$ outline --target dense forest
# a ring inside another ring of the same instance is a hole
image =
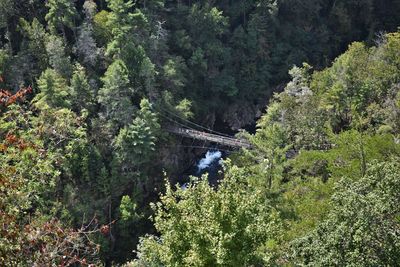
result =
[[[0,266],[7,266],[396,266],[400,265],[400,29],[400,0],[246,0],[0,0]],[[235,137],[251,144],[241,149],[230,149],[223,161],[217,183],[210,183],[207,175],[190,177],[184,187],[180,185],[184,171],[214,143],[196,147],[195,141],[169,133],[166,129],[172,125],[186,126],[188,122],[216,133]]]

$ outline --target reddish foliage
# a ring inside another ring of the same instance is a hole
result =
[[[102,225],[100,229],[100,232],[104,235],[108,235],[110,230],[110,229],[109,225]]]
[[[10,93],[8,90],[0,89],[0,105],[7,106],[8,106],[14,103],[19,100],[24,98],[27,94],[32,93],[32,88],[33,87],[29,86],[26,88],[22,88],[19,90],[14,94]]]
[[[0,152],[4,152],[6,151],[8,147],[13,146],[17,147],[21,150],[26,150],[24,149],[30,148],[37,149],[37,147],[35,144],[28,142],[27,143],[24,139],[20,138],[13,134],[8,133],[5,138],[5,142],[4,143],[0,143]]]
[[[9,144],[13,144],[17,143],[17,137],[15,135],[7,133],[9,134],[6,135],[6,139],[5,137],[7,143]]]
[[[58,220],[54,219],[39,225],[25,225],[23,233],[26,239],[22,246],[22,254],[28,257],[36,253],[35,263],[41,266],[47,266],[51,263],[57,263],[58,266],[88,266],[90,262],[97,262],[98,246],[89,239],[89,235],[96,232],[96,229],[88,231],[83,228],[76,230],[63,227],[61,223]]]

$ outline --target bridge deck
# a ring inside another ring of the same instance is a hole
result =
[[[192,138],[194,139],[201,140],[218,143],[219,144],[232,147],[251,148],[251,144],[245,140],[236,139],[236,138],[227,137],[209,133],[199,131],[186,128],[172,127],[168,127],[166,130],[171,133],[186,137]]]

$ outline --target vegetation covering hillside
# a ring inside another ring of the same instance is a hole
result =
[[[296,67],[290,71],[292,78],[282,93],[276,94],[258,124],[257,134],[248,136],[254,146],[252,150],[245,150],[226,162],[224,179],[216,189],[209,185],[206,180],[194,180],[186,190],[167,185],[167,191],[155,207],[154,223],[161,236],[149,236],[142,239],[139,248],[139,259],[131,264],[135,266],[276,266],[397,266],[400,261],[400,211],[398,207],[400,172],[400,134],[399,130],[400,94],[400,32],[383,36],[378,46],[369,48],[361,43],[353,43],[346,52],[335,60],[332,66],[322,71],[312,72],[312,68],[305,63],[302,68]]]
[[[0,0],[0,262],[6,266],[239,266],[397,266],[400,261],[400,48],[400,3],[395,0],[380,1],[270,0],[261,1],[79,0]],[[240,132],[238,136],[248,139],[253,147],[232,153],[224,163],[223,178],[218,185],[210,185],[206,178],[194,178],[183,188],[174,184],[192,153],[181,140],[165,132],[172,119],[165,114],[171,114],[220,131],[234,131],[257,124],[255,133]]]

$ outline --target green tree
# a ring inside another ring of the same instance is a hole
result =
[[[336,192],[332,198],[333,207],[326,220],[319,225],[316,230],[294,242],[292,258],[295,264],[306,266],[326,265],[333,266],[392,266],[397,265],[400,259],[400,230],[399,219],[400,211],[397,204],[400,196],[399,179],[399,159],[395,158],[388,162],[373,164],[365,176],[355,183],[344,180],[339,184]]]
[[[26,45],[29,52],[37,61],[37,66],[31,71],[36,71],[40,73],[45,70],[48,65],[49,61],[49,57],[47,53],[46,45],[48,40],[48,32],[47,34],[44,27],[37,18],[34,18],[30,24],[26,19],[21,19],[20,22],[21,31],[27,43]]]
[[[145,265],[156,266],[183,266],[187,265],[200,266],[242,266],[270,264],[274,263],[276,250],[280,239],[280,231],[281,227],[278,213],[270,204],[261,191],[250,186],[245,171],[233,166],[227,169],[225,178],[217,188],[210,186],[206,178],[192,180],[192,182],[184,188],[173,188],[168,183],[166,193],[161,197],[161,201],[154,206],[155,212],[154,221],[156,228],[160,233],[160,237],[148,236],[142,239],[139,248],[139,258],[132,266],[141,266]]]
[[[50,35],[46,41],[46,49],[49,60],[49,63],[52,68],[65,78],[67,79],[71,77],[73,67],[71,64],[70,56],[68,54],[66,48],[65,43],[62,38],[54,35]]]
[[[66,82],[57,72],[52,69],[47,69],[41,75],[37,82],[40,93],[37,94],[33,100],[34,105],[39,109],[60,108],[71,108],[70,95]]]
[[[132,101],[135,91],[129,85],[128,69],[122,60],[115,60],[108,68],[103,78],[102,79],[104,84],[98,93],[98,101],[104,108],[103,114],[105,118],[111,120],[112,123],[121,126],[129,124],[131,122],[135,109]]]
[[[93,20],[93,29],[95,38],[99,45],[103,47],[104,46],[109,42],[111,41],[112,37],[111,29],[108,22],[109,16],[109,12],[105,10],[100,11],[94,15]]]
[[[94,92],[93,88],[89,85],[86,73],[84,68],[80,64],[76,64],[74,73],[73,73],[71,81],[70,90],[72,106],[73,106],[75,110],[83,112],[83,109],[85,109],[89,112],[92,112],[94,107],[95,101],[94,96]]]
[[[250,140],[255,149],[244,152],[254,162],[257,167],[258,179],[261,183],[265,182],[265,187],[271,189],[273,184],[274,179],[278,180],[276,186],[279,184],[279,179],[282,179],[283,167],[287,151],[289,147],[284,144],[287,142],[283,131],[279,124],[265,125],[259,124],[259,128],[256,135],[251,137]]]
[[[77,11],[75,7],[75,4],[73,0],[50,0],[46,2],[46,6],[49,10],[45,17],[45,18],[48,23],[49,28],[52,34],[57,34],[57,31],[61,30],[65,38],[66,37],[65,28],[66,27],[73,29],[75,25],[75,19],[77,16]]]
[[[48,129],[43,131],[43,127],[38,127],[35,115],[21,106],[15,104],[8,107],[6,111],[0,115],[0,154],[0,206],[1,212],[0,223],[8,226],[0,232],[0,260],[4,266],[63,265],[82,263],[98,263],[98,254],[96,246],[89,238],[91,230],[85,229],[74,230],[69,226],[67,221],[63,222],[57,219],[67,212],[58,201],[59,197],[57,188],[60,188],[63,171],[60,164],[63,160],[55,150],[53,145],[61,143],[57,141],[51,145],[43,136]],[[53,129],[49,130],[53,136],[59,133],[55,133],[56,126],[52,125]],[[65,115],[58,119],[66,120]],[[64,146],[64,151],[69,149]]]
[[[153,151],[155,151],[157,138],[159,134],[160,128],[157,117],[151,110],[150,104],[147,99],[143,99],[140,104],[140,109],[136,117],[131,124],[121,130],[115,141],[117,156],[128,163],[132,163],[137,166],[139,166],[144,163],[148,162]]]
[[[108,6],[111,11],[108,16],[107,25],[110,29],[113,37],[111,42],[107,45],[106,54],[110,56],[119,56],[126,45],[133,41],[128,39],[132,37],[132,32],[136,27],[145,26],[146,19],[142,13],[138,10],[134,13],[132,13],[132,9],[134,6],[134,2],[130,0],[107,0]]]
[[[133,119],[132,123],[121,129],[114,141],[115,153],[113,173],[113,177],[126,180],[127,179],[138,178],[134,176],[141,176],[146,175],[145,169],[151,168],[152,164],[151,160],[154,156],[154,152],[156,148],[156,142],[160,132],[160,127],[156,115],[151,111],[149,101],[144,98],[141,102],[140,109],[135,119]],[[125,184],[127,182],[119,181],[121,185]],[[142,184],[142,181],[138,180],[137,183]]]

